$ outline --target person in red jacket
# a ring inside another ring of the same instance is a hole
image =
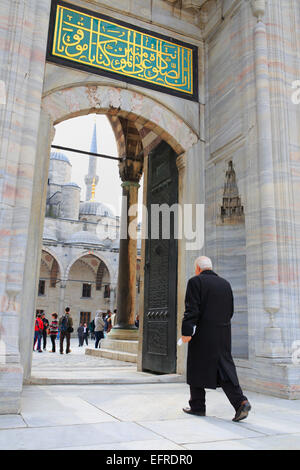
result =
[[[37,348],[38,352],[43,352],[41,348],[41,342],[43,331],[44,326],[43,322],[41,318],[41,314],[37,314],[35,322],[35,327],[34,340],[33,351],[35,348],[36,342],[37,344]]]

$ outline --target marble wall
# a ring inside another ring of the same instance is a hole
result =
[[[242,310],[247,311],[248,344],[251,373],[243,367],[238,368],[243,382],[250,388],[293,397],[300,396],[299,365],[292,363],[293,344],[299,337],[300,314],[299,305],[299,273],[297,249],[299,236],[297,206],[294,189],[297,184],[297,171],[290,166],[297,162],[297,138],[296,124],[299,120],[299,113],[291,99],[291,87],[298,74],[299,66],[299,50],[297,18],[300,12],[298,2],[285,0],[269,2],[240,2],[236,9],[218,30],[208,36],[206,43],[206,131],[207,135],[206,158],[206,253],[213,258],[220,273],[232,281],[235,293]],[[222,199],[222,189],[226,164],[231,159],[236,167],[238,185],[245,212],[245,229],[236,227],[235,235],[223,232],[216,222]],[[235,274],[235,266],[227,261],[233,249],[237,267],[242,263],[246,268],[239,279]],[[272,376],[263,373],[267,364],[272,366]],[[263,12],[259,9],[259,3],[264,5]]]

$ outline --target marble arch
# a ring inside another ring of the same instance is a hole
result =
[[[179,155],[185,152],[198,141],[198,137],[194,131],[178,116],[172,111],[165,106],[153,99],[140,93],[126,89],[111,86],[97,85],[81,85],[61,89],[51,92],[42,98],[42,107],[46,113],[50,115],[53,125],[55,125],[67,119],[81,115],[92,113],[106,114],[109,116],[117,116],[122,117],[134,122],[142,138],[145,133],[146,128],[155,135],[155,138],[159,137],[167,142],[175,151]],[[143,144],[145,152],[149,144]],[[115,135],[118,143],[119,135]],[[115,125],[113,129],[115,132]]]
[[[58,263],[60,276],[62,277],[64,273],[64,268],[60,260],[54,252],[49,248],[47,247],[46,249],[43,245],[42,251],[43,251],[53,257],[56,261]]]
[[[105,264],[108,270],[110,278],[110,282],[112,282],[113,281],[115,277],[115,273],[113,268],[109,262],[109,261],[102,257],[97,253],[93,253],[88,250],[87,251],[83,251],[83,252],[74,256],[68,265],[66,269],[64,274],[64,278],[66,281],[68,280],[70,271],[73,265],[80,259],[86,256],[93,256],[97,258]]]

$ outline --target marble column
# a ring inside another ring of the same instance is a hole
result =
[[[58,312],[59,317],[63,315],[64,314],[65,306],[65,295],[67,284],[67,279],[61,279],[61,280],[60,284],[58,284],[60,288],[59,307]]]
[[[116,289],[117,289],[115,283],[114,284],[111,280],[110,289],[110,294],[109,309],[110,309],[112,313],[115,308],[116,308],[115,305]]]
[[[40,272],[42,241],[46,201],[48,172],[49,168],[51,144],[53,140],[55,132],[51,118],[45,111],[41,110],[39,131],[38,135],[36,151],[36,158],[33,185],[33,195],[31,205],[31,213],[28,232],[28,236],[24,272],[24,276],[21,301],[22,307],[22,314],[20,318],[20,329],[21,333],[19,343],[21,358],[21,362],[24,372],[23,378],[25,382],[30,378],[31,372],[32,354],[31,341],[33,342],[36,305],[38,285]]]
[[[280,327],[276,327],[276,314],[280,308],[277,236],[274,185],[273,154],[270,95],[270,82],[268,62],[268,48],[266,26],[262,20],[265,10],[266,0],[255,0],[252,2],[253,14],[258,18],[254,30],[255,61],[256,95],[258,147],[259,174],[260,180],[261,241],[262,245],[263,283],[263,307],[268,316],[269,325],[265,327],[263,351],[259,353],[266,357],[275,357],[282,356],[284,352],[282,341],[282,332]]]
[[[182,239],[178,239],[178,263],[177,274],[178,278],[177,287],[177,338],[181,338],[181,332],[182,320],[185,308],[184,300],[186,288],[186,278],[185,273],[186,269],[185,258],[185,239],[183,235]],[[186,161],[186,154],[181,154],[176,158],[176,163],[178,170],[178,202],[182,208],[182,212],[184,215],[185,191]],[[181,374],[185,374],[187,347],[177,346],[177,364],[176,362],[177,373]]]
[[[0,107],[0,273],[0,340],[1,344],[0,361],[0,413],[19,413],[22,387],[23,371],[20,357],[19,332],[20,319],[24,312],[22,296],[31,211],[36,157],[36,147],[39,125],[41,100],[49,19],[50,0],[15,1],[0,0],[0,80],[4,85],[5,101]],[[32,348],[31,336],[27,337],[28,348]]]
[[[143,161],[127,158],[119,164],[120,175],[122,182],[122,206],[120,236],[119,262],[118,275],[117,302],[117,319],[116,324],[109,334],[110,338],[117,339],[138,339],[138,331],[135,325],[136,280],[137,246],[136,234],[137,222],[137,214],[135,209],[138,202],[138,197],[139,181],[142,173]]]

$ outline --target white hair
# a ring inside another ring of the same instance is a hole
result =
[[[212,269],[212,263],[211,259],[205,256],[199,256],[195,261],[195,270],[197,266],[198,267],[203,270],[204,269]]]
[[[102,310],[97,310],[95,313],[95,317],[97,317],[102,316],[105,312]]]

